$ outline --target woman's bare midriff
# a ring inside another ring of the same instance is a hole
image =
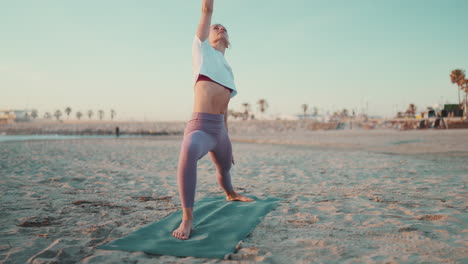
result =
[[[197,112],[215,114],[225,114],[228,104],[230,100],[230,90],[216,83],[208,81],[198,81],[195,86],[195,100],[193,112]]]

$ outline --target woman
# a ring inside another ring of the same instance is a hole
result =
[[[227,114],[229,99],[237,94],[232,71],[224,57],[225,49],[229,47],[229,37],[226,28],[219,24],[210,26],[213,9],[213,0],[203,0],[201,18],[194,41],[192,51],[192,64],[194,76],[194,83],[195,97],[192,118],[188,123],[184,133],[184,137],[181,148],[178,167],[178,182],[183,214],[181,224],[172,234],[176,238],[184,240],[188,239],[193,228],[193,207],[195,194],[197,161],[209,152],[211,157],[217,168],[217,180],[225,193],[227,200],[248,202],[253,200],[235,192],[231,184],[230,173],[231,163],[235,164],[233,159],[231,143],[227,133]]]

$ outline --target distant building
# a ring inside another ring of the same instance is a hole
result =
[[[447,117],[445,116],[461,117],[463,116],[463,112],[462,107],[458,104],[444,104],[444,106],[442,116]]]
[[[26,122],[31,120],[31,111],[25,110],[12,110],[15,116],[15,122]]]
[[[0,110],[0,125],[5,124],[13,123],[15,121],[15,117],[14,113],[8,110]]]
[[[298,114],[293,117],[290,117],[290,120],[307,120],[322,121],[324,118],[324,116],[320,115],[309,114],[303,115],[305,114]]]
[[[32,110],[0,110],[0,124],[5,124],[17,122],[26,122],[31,121],[32,117],[31,112],[32,114]]]

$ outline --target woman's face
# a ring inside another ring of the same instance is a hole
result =
[[[210,43],[215,44],[218,42],[222,42],[225,46],[227,49],[229,46],[229,36],[227,31],[225,27],[220,24],[215,24],[211,26],[209,35]]]

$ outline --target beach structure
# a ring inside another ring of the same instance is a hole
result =
[[[12,112],[9,110],[0,110],[0,125],[5,124],[9,124],[14,122],[15,118],[14,112]]]
[[[463,111],[459,104],[444,104],[444,109],[443,107],[442,113],[443,117],[451,116],[454,117],[462,117],[463,115]]]
[[[17,122],[24,122],[31,121],[32,117],[32,114],[33,110],[24,110],[4,109],[0,109],[0,124],[5,124]]]
[[[307,114],[297,114],[294,118],[293,120],[314,120],[318,121],[319,120],[323,120],[324,116],[323,115],[309,114],[305,113]]]

